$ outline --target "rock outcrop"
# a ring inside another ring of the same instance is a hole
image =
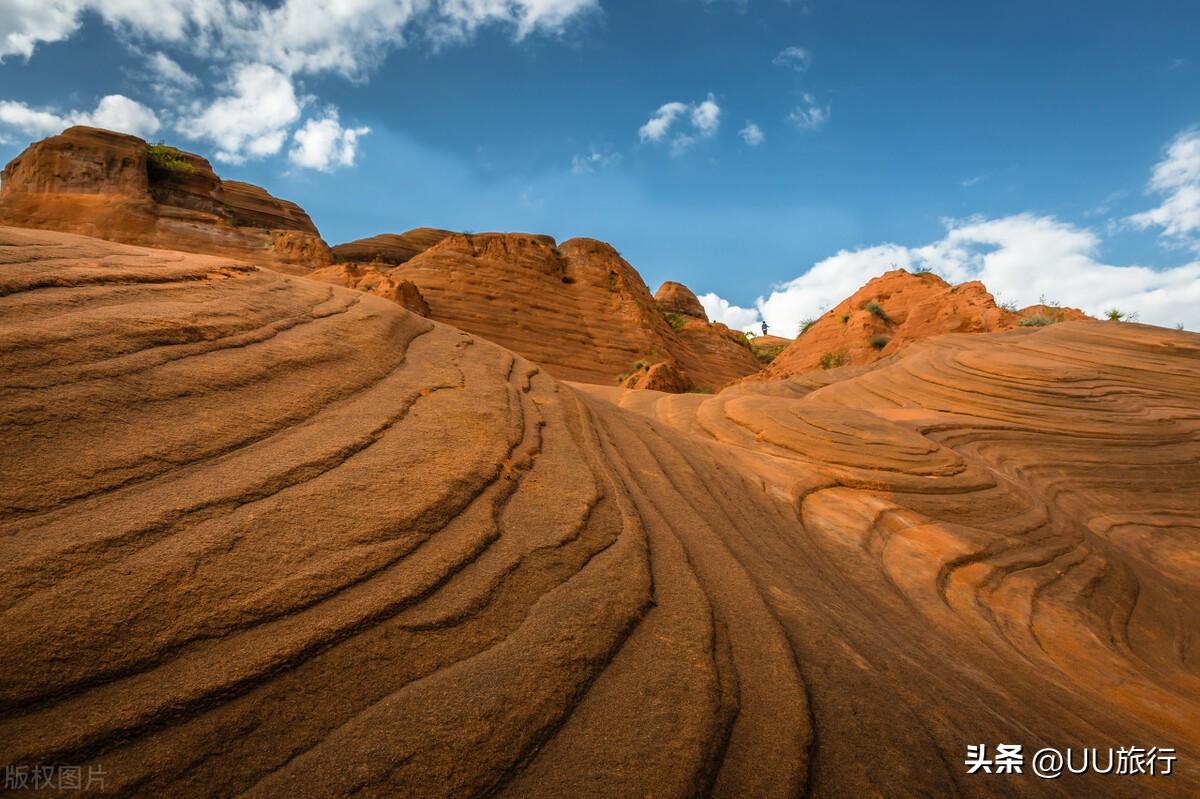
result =
[[[452,234],[452,231],[424,227],[410,230],[402,234],[382,234],[367,238],[332,246],[333,261],[340,263],[368,263],[377,262],[394,266],[402,264]]]
[[[393,279],[414,283],[428,304],[430,318],[477,334],[523,355],[563,379],[611,385],[639,362],[669,365],[656,386],[685,385],[711,390],[760,369],[743,337],[720,324],[709,324],[697,300],[700,317],[680,316],[676,321],[665,316],[636,271],[610,245],[591,239],[571,239],[560,246],[549,236],[518,233],[449,234],[388,271],[386,256],[375,257],[370,247],[359,252],[373,257],[371,267],[388,273]],[[407,233],[400,238],[428,241],[446,232],[432,230],[424,240]],[[339,259],[348,254],[339,244]]]
[[[692,390],[694,386],[689,377],[671,363],[665,362],[661,362],[654,364],[637,364],[630,374],[622,383],[622,387],[628,389],[650,390],[669,393],[684,393]]]
[[[132,247],[60,233],[0,228],[0,767],[63,763],[103,772],[106,794],[139,797],[560,797],[1033,796],[1196,797],[1200,788],[1200,681],[1196,669],[1199,634],[1200,335],[1145,326],[1091,321],[919,340],[887,361],[730,388],[713,397],[562,384],[524,357],[377,297],[224,258]],[[1027,757],[1044,746],[1108,749],[1169,745],[1178,753],[1170,776],[1073,774],[966,774],[967,744],[1020,744]],[[500,239],[472,243],[482,249],[517,245]],[[565,275],[588,278],[570,257]]]
[[[1017,312],[1001,307],[980,281],[951,285],[934,273],[912,273],[898,268],[870,281],[848,298],[816,319],[806,322],[796,339],[772,361],[763,379],[775,379],[818,369],[871,363],[891,355],[910,342],[946,333],[977,333],[1006,331],[1022,326],[1039,326],[1089,317],[1076,309],[1037,305]]]
[[[137,137],[79,125],[31,145],[4,168],[0,190],[0,224],[78,233],[118,242],[235,257],[297,270],[331,263],[332,256],[308,215],[296,204],[276,198],[257,186],[218,178],[205,158],[169,147],[148,144]]]
[[[409,281],[397,279],[390,273],[370,264],[340,263],[309,272],[306,277],[323,282],[334,284],[376,295],[397,303],[409,310],[422,316],[429,317],[430,309],[416,285]]]
[[[655,294],[655,300],[661,310],[665,313],[670,314],[674,313],[708,322],[708,318],[702,305],[694,293],[686,286],[680,283],[672,281],[667,281],[662,284]]]

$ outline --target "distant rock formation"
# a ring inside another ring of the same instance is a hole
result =
[[[763,378],[774,379],[818,369],[867,364],[892,355],[909,342],[945,333],[978,333],[1003,331],[1023,326],[1038,326],[1090,318],[1078,309],[1041,305],[1015,311],[999,306],[983,284],[977,280],[953,286],[934,273],[912,273],[898,268],[871,280],[851,296],[817,318],[804,323],[796,339],[773,360]]]
[[[329,264],[333,257],[308,215],[296,204],[274,197],[258,186],[218,178],[206,158],[161,145],[151,145],[137,137],[89,127],[77,126],[33,144],[5,167],[0,188],[0,224],[77,233],[125,243],[249,259],[260,263],[298,270]]]
[[[339,263],[307,273],[309,278],[362,291],[389,299],[422,316],[429,317],[430,309],[416,285],[410,281],[398,279],[374,265],[370,264]]]
[[[382,234],[334,246],[332,250],[334,261],[338,263],[365,263],[378,262],[394,266],[402,264],[451,235],[451,231],[425,227],[421,227],[399,234]]]
[[[681,283],[666,280],[659,288],[655,295],[655,300],[662,311],[667,314],[675,313],[709,322],[708,318],[702,305],[694,293],[686,286]]]
[[[608,244],[591,239],[572,239],[559,246],[551,236],[521,233],[453,233],[425,228],[394,236],[377,236],[334,248],[337,259],[360,257],[376,272],[416,285],[427,304],[429,317],[479,335],[539,363],[559,378],[608,385],[625,379],[636,363],[666,364],[649,383],[641,381],[638,386],[680,391],[695,387],[710,390],[760,369],[743,336],[719,324],[710,324],[694,295],[679,283],[669,291],[675,304],[691,312],[670,319],[651,295],[636,270]],[[352,287],[359,286],[359,277],[324,269],[317,277]],[[400,265],[389,268],[390,259]]]

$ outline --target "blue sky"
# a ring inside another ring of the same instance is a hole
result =
[[[784,333],[890,265],[931,267],[951,280],[981,278],[998,294],[1023,306],[1044,296],[1097,313],[1116,303],[1157,324],[1200,323],[1200,4],[1193,2],[910,2],[735,0],[436,0],[324,2],[62,0],[53,10],[0,0],[0,157],[7,161],[29,141],[76,121],[119,127],[211,156],[220,175],[257,183],[306,207],[330,243],[423,225],[469,230],[516,230],[608,239],[656,286],[664,279],[681,280],[703,295],[711,313],[741,327],[764,317]]]

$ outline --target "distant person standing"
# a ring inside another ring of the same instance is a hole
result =
[[[765,337],[768,333],[768,325],[764,320],[761,325],[762,333]]]

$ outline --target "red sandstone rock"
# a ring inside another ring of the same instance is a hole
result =
[[[1020,326],[1023,319],[1035,318],[1057,321],[1088,318],[1079,310],[1035,306],[1017,313],[999,307],[984,285],[977,280],[952,286],[933,273],[912,274],[904,270],[893,270],[869,282],[853,295],[823,314],[772,362],[765,378],[772,379],[832,366],[867,364],[891,355],[910,342],[945,333],[965,332],[976,333],[1009,330]]]
[[[707,322],[708,318],[702,305],[694,293],[683,284],[671,280],[663,283],[655,294],[655,300],[661,310],[665,313],[674,313],[696,318]]]
[[[362,263],[379,262],[392,265],[401,265],[453,233],[449,231],[423,227],[410,230],[402,234],[382,234],[334,246],[332,251],[335,262],[349,262]]]
[[[207,160],[179,150],[154,148],[137,137],[79,125],[31,145],[4,168],[0,196],[0,224],[74,232],[120,242],[237,257],[289,268],[304,268],[331,263],[331,254],[307,214],[293,203],[276,198],[257,186],[218,179]],[[155,153],[164,153],[166,158],[154,158]]]
[[[633,797],[1200,796],[1196,647],[1200,637],[1199,485],[1200,335],[1147,326],[1086,321],[917,340],[885,361],[732,387],[712,397],[560,383],[535,364],[476,335],[422,318],[378,297],[221,257],[147,249],[55,232],[0,227],[0,766],[65,763],[103,771],[106,794],[139,797]],[[965,774],[970,743],[1099,748],[1168,745],[1178,754],[1171,776],[1101,775]],[[583,243],[578,255],[611,262],[599,246]],[[499,239],[473,247],[524,249]]]
[[[397,279],[390,274],[370,264],[351,264],[339,263],[310,272],[305,276],[311,279],[334,284],[376,295],[393,301],[413,312],[423,316],[429,316],[430,310],[419,290],[412,282]]]
[[[685,393],[692,389],[693,385],[689,377],[671,363],[660,362],[652,365],[641,366],[633,371],[622,383],[623,387],[629,389],[651,390],[670,393]]]
[[[393,277],[415,283],[429,305],[431,318],[477,334],[532,359],[560,378],[610,385],[636,362],[669,363],[697,386],[713,390],[734,379],[756,372],[759,366],[742,337],[724,327],[692,319],[678,332],[668,323],[637,272],[610,245],[591,239],[573,239],[558,246],[550,236],[516,233],[451,234],[391,271]]]

